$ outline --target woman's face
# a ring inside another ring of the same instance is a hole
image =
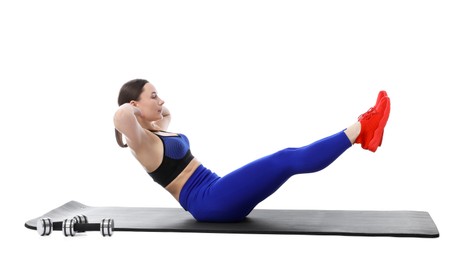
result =
[[[146,83],[143,88],[143,90],[138,101],[132,101],[135,106],[140,109],[142,118],[148,121],[157,121],[163,118],[162,113],[162,107],[165,102],[158,96],[156,88],[150,83]]]

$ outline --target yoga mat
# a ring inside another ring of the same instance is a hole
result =
[[[46,217],[50,218],[54,221],[61,221],[82,214],[87,216],[89,223],[98,223],[104,218],[110,218],[114,220],[114,233],[121,231],[148,232],[186,232],[219,233],[264,234],[330,235],[359,236],[381,236],[434,238],[439,237],[439,232],[429,213],[422,211],[370,211],[348,210],[306,210],[254,209],[244,221],[236,223],[212,223],[198,222],[187,212],[180,208],[121,207],[94,207],[85,205],[76,201],[71,201],[41,216],[30,220],[25,223],[26,228],[36,229],[37,220]]]

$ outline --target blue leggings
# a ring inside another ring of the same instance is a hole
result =
[[[309,173],[322,170],[334,161],[352,145],[345,133],[342,131],[301,148],[287,148],[254,161],[222,177],[218,175],[201,165],[193,174],[185,184],[180,193],[180,203],[183,208],[191,213],[197,221],[210,222],[236,222],[244,220],[249,213],[253,210],[255,206],[272,194],[293,175],[303,173]]]

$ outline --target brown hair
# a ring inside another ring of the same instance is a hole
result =
[[[118,101],[118,105],[120,106],[133,100],[138,101],[141,94],[143,90],[144,85],[150,82],[144,79],[133,79],[124,84],[121,88],[119,92]],[[123,143],[122,135],[116,128],[115,131],[116,140],[119,146],[123,148],[127,147],[127,144]]]

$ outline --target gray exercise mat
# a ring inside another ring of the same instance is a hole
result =
[[[60,221],[82,214],[87,216],[89,222],[98,223],[104,218],[113,218],[115,225],[114,231],[175,232],[234,233],[273,234],[325,235],[366,236],[420,237],[427,238],[434,238],[439,237],[439,232],[429,213],[421,211],[360,211],[338,210],[290,210],[256,209],[243,221],[238,223],[206,223],[198,222],[187,212],[180,208],[117,207],[91,207],[75,201],[71,201],[39,217],[26,221],[25,226],[30,229],[36,229],[37,220],[46,217],[50,218],[54,221]]]

